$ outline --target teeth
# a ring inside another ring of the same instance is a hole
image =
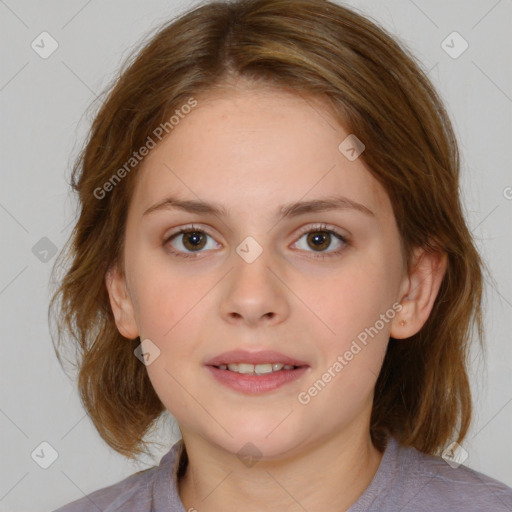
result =
[[[234,363],[227,365],[224,364],[219,365],[219,369],[224,370],[228,369],[235,372],[243,374],[255,374],[260,375],[274,372],[282,370],[291,370],[295,367],[292,365],[285,365],[278,363],[273,363],[257,364],[255,365],[247,363]]]

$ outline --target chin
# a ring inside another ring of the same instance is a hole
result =
[[[249,429],[228,429],[233,437],[222,436],[222,439],[216,439],[218,445],[227,451],[237,456],[243,461],[247,459],[248,461],[261,459],[268,460],[276,460],[292,454],[303,444],[305,440],[291,435],[285,431],[279,433],[276,428],[276,422],[269,428],[269,424],[260,424],[261,429],[255,426]]]

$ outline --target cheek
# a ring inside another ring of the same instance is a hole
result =
[[[180,267],[165,258],[170,258],[163,249],[156,254],[152,253],[138,255],[137,262],[132,271],[134,278],[134,291],[138,326],[142,335],[148,338],[163,339],[171,334],[174,326],[183,321],[188,313],[199,300],[205,287],[204,278],[180,272]]]
[[[338,272],[333,272],[330,278],[325,280],[319,288],[311,287],[309,295],[312,303],[316,305],[318,315],[324,322],[326,329],[321,326],[323,332],[327,334],[331,333],[331,338],[337,340],[338,345],[344,346],[366,329],[374,325],[387,311],[391,310],[388,315],[394,314],[392,307],[396,285],[394,271],[384,260],[378,260],[359,255],[341,267]],[[383,326],[379,323],[378,328],[385,331],[390,329],[389,321]],[[324,334],[323,339],[330,338]]]

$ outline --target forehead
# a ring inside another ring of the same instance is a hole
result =
[[[365,204],[377,214],[389,214],[389,201],[384,190],[368,170],[361,158],[350,161],[338,147],[350,134],[340,125],[324,103],[315,98],[274,90],[234,89],[225,92],[197,97],[197,106],[180,120],[168,137],[154,148],[141,164],[132,202],[139,213],[171,193],[186,198],[216,202],[241,211],[248,208],[266,212],[275,205],[320,197],[335,193]]]

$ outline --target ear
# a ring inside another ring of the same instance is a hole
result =
[[[135,339],[139,336],[139,332],[137,324],[135,320],[135,316],[133,304],[126,284],[126,280],[123,272],[118,269],[116,264],[107,271],[105,277],[105,281],[109,296],[111,306],[117,327],[122,336],[131,339]]]
[[[413,256],[413,264],[409,275],[404,277],[401,284],[399,301],[403,309],[394,317],[391,327],[390,336],[396,339],[402,339],[410,337],[419,332],[429,317],[442,282],[447,266],[447,254],[442,251],[431,253],[422,248],[415,248]]]

